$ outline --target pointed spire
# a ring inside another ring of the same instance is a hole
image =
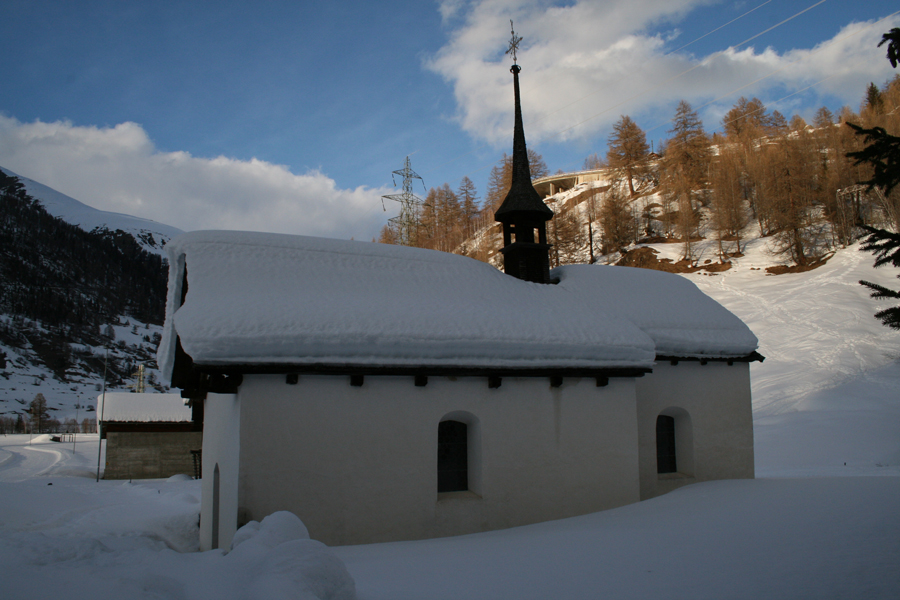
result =
[[[515,122],[512,161],[512,179],[510,189],[504,201],[494,215],[497,220],[503,222],[502,216],[511,211],[519,211],[534,212],[536,217],[545,216],[544,221],[548,220],[553,217],[553,212],[544,203],[532,184],[521,110],[518,73],[522,69],[515,63],[511,68],[514,78],[515,116]]]
[[[495,213],[495,220],[503,224],[504,240],[504,272],[518,278],[539,283],[549,283],[549,246],[546,242],[546,222],[553,217],[553,212],[544,203],[532,184],[522,117],[518,76],[521,69],[516,62],[516,51],[521,40],[513,31],[508,52],[512,54],[514,61],[511,70],[514,82],[515,117],[512,163],[512,176],[510,189],[502,204]],[[539,238],[535,240],[535,229]]]

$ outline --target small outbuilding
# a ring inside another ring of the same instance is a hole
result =
[[[179,474],[195,474],[199,467],[198,459],[202,444],[202,422],[195,420],[192,410],[178,394],[107,392],[97,398],[96,414],[98,418],[100,437],[106,440],[106,456],[103,477],[107,479],[139,479],[164,478]]]

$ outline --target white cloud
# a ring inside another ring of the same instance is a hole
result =
[[[194,157],[185,152],[158,152],[142,126],[129,122],[104,128],[76,126],[68,122],[42,123],[22,123],[12,118],[0,116],[0,165],[58,190],[98,209],[123,213],[151,219],[187,230],[208,229],[238,229],[346,238],[370,239],[377,235],[384,220],[379,196],[392,191],[372,188],[339,189],[333,179],[317,171],[296,175],[283,166],[258,160],[242,161],[220,156],[212,159]]]
[[[843,102],[856,105],[867,82],[884,80],[887,65],[882,48],[875,47],[881,32],[900,25],[900,16],[885,20],[872,27],[872,22],[847,24],[835,37],[813,48],[797,49],[781,54],[769,49],[739,48],[697,58],[686,50],[666,55],[664,38],[646,35],[646,29],[664,22],[673,27],[692,10],[710,2],[706,0],[577,0],[565,6],[554,6],[550,0],[482,0],[463,8],[452,2],[460,26],[450,33],[450,40],[425,65],[453,85],[460,126],[475,138],[497,145],[508,144],[510,133],[510,58],[502,56],[506,46],[497,35],[514,18],[516,33],[525,38],[519,56],[523,102],[529,141],[587,138],[605,134],[620,114],[659,116],[658,122],[666,121],[671,103],[685,98],[696,107],[716,99],[730,107],[741,95],[764,97],[769,90],[779,98],[829,77],[815,88],[817,93],[834,95]]]

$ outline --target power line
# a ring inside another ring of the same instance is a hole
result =
[[[667,56],[679,51],[712,34],[722,29],[762,7],[770,3],[773,0],[767,0],[761,4],[726,23],[676,49],[669,51],[662,56]]]
[[[748,87],[752,86],[781,72],[789,67],[794,66],[799,63],[839,42],[841,42],[860,34],[872,28],[882,21],[883,21],[900,14],[899,10],[863,28],[835,39],[817,49],[810,52],[804,56],[793,61],[790,61],[782,67],[751,82],[742,85],[698,107],[694,110],[699,110],[730,96]],[[815,83],[794,92],[774,102],[776,103],[807,90],[842,73],[833,73],[833,74]],[[669,119],[644,131],[651,131],[660,127],[673,120]]]
[[[775,75],[791,66],[799,63],[813,55],[826,49],[832,45],[860,34],[876,26],[881,22],[900,14],[899,10],[861,29],[836,39],[804,56],[793,61],[783,67],[753,81],[735,88],[724,94],[694,109],[698,111],[757,83]],[[777,104],[793,96],[797,95],[826,81],[845,73],[848,69],[834,73],[816,82],[771,102],[769,106]],[[673,122],[674,118],[657,124],[645,130],[646,133]],[[857,61],[849,69],[863,63],[863,61]]]
[[[703,61],[655,85],[579,122],[547,138],[552,139],[570,131],[624,104],[647,94],[701,67],[712,58],[718,55],[723,54],[728,50],[737,48],[784,24],[827,1],[828,0],[820,0],[820,1],[804,9],[775,25],[739,43],[730,47],[712,54]]]
[[[629,102],[647,94],[693,71],[704,64],[701,62],[637,94],[631,96],[575,124],[547,137],[547,139],[556,138],[580,126]],[[828,0],[820,0],[776,24],[734,45],[710,55],[706,60],[730,49],[736,49],[765,34],[785,24],[822,4]],[[666,54],[670,54],[690,45],[748,15],[771,1],[767,0],[753,9],[682,46],[682,47]],[[598,93],[604,90],[600,88],[576,100],[545,114],[536,121],[538,123],[550,116]],[[453,163],[472,154],[488,144],[482,144],[472,150],[434,167],[426,173],[429,173]],[[467,176],[482,171],[492,165],[486,165],[470,171],[465,175]],[[889,15],[886,19],[894,15]]]

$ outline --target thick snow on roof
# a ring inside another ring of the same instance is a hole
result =
[[[550,275],[560,279],[559,286],[594,302],[597,309],[616,314],[634,324],[654,340],[657,356],[704,357],[714,358],[747,356],[758,348],[758,339],[740,319],[685,278],[671,273],[637,268],[590,265],[570,265],[555,269]]]
[[[658,350],[656,342],[621,305],[641,303],[644,295],[662,296],[679,308],[666,313],[665,302],[650,301],[657,311],[650,332],[688,330],[672,337],[665,354],[691,352],[712,356],[749,354],[757,344],[745,326],[740,331],[741,343],[734,343],[727,333],[741,329],[742,323],[687,281],[644,277],[627,269],[607,284],[620,286],[606,296],[597,294],[611,268],[595,267],[563,271],[566,280],[558,285],[543,285],[517,280],[473,259],[435,251],[361,242],[246,232],[192,232],[174,239],[168,246],[170,273],[166,323],[158,361],[165,377],[171,374],[176,334],[197,365],[280,364],[320,364],[367,366],[422,366],[526,368],[584,368],[651,367]],[[701,302],[716,309],[682,327],[677,320]],[[179,306],[185,263],[188,275],[188,292],[183,306]],[[677,339],[691,342],[679,348]]]
[[[96,415],[104,422],[182,422],[191,421],[192,413],[179,394],[110,392],[105,393],[105,407],[102,394],[97,397]]]
[[[194,232],[178,237],[167,246],[170,262],[169,298],[160,361],[165,376],[170,373],[175,333],[197,365],[257,364],[306,364],[530,368],[651,366],[654,355],[653,342],[631,323],[605,314],[560,288],[519,281],[473,259],[441,252],[379,244],[297,236],[236,232]],[[188,291],[184,305],[175,310],[181,295],[181,276],[186,262],[188,275]]]

